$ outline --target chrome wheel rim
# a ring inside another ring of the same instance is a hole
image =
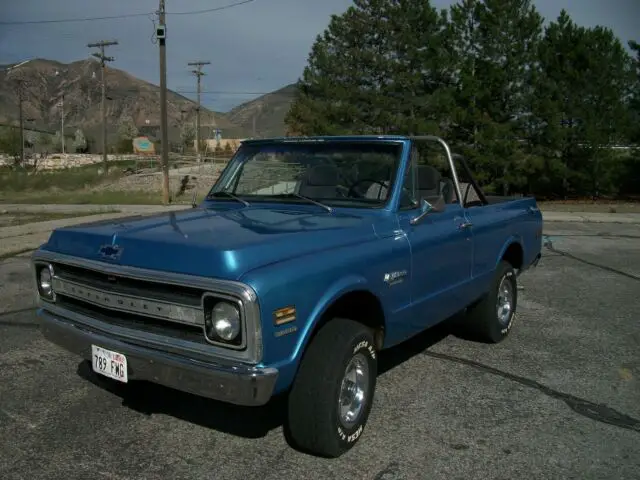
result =
[[[352,427],[357,421],[366,404],[369,385],[369,365],[366,358],[362,353],[357,353],[350,361],[345,370],[345,373],[341,385],[338,405],[340,422],[346,428]]]
[[[510,320],[513,310],[513,287],[511,282],[508,277],[504,276],[502,279],[498,288],[497,305],[497,315],[498,319],[502,325],[506,326]]]

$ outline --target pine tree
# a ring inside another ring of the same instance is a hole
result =
[[[629,117],[630,124],[629,141],[640,144],[640,43],[633,41],[629,41],[628,44],[635,56],[631,62],[631,93],[629,101],[630,119]]]
[[[341,16],[333,16],[327,29],[314,43],[293,104],[285,120],[290,134],[399,133],[430,133],[441,124],[439,112],[446,100],[439,89],[446,80],[446,63],[441,60],[445,47],[442,36],[446,26],[446,17],[438,12],[425,0],[358,0]]]
[[[633,41],[629,41],[628,44],[635,57],[630,61],[630,93],[628,101],[628,113],[629,127],[627,136],[632,148],[625,157],[622,168],[616,169],[618,172],[618,180],[617,184],[622,194],[638,194],[640,190],[640,43]]]
[[[482,116],[477,104],[477,98],[482,87],[475,72],[480,59],[479,15],[481,3],[477,0],[464,0],[451,6],[450,13],[449,37],[454,71],[455,99],[455,106],[452,112],[452,121],[451,140],[458,143],[460,147],[475,148],[478,129],[482,122]]]
[[[382,76],[374,67],[377,59],[370,45],[375,38],[385,38],[385,33],[381,30],[382,22],[376,20],[372,12],[379,10],[378,1],[357,0],[342,16],[333,15],[327,29],[317,37],[308,59],[308,64],[299,83],[297,95],[285,121],[293,134],[334,134],[364,132],[371,128],[370,97],[375,93],[376,79]]]
[[[475,167],[482,175],[488,189],[508,194],[512,189],[527,189],[528,179],[539,166],[539,159],[534,156],[530,147],[530,134],[529,119],[534,96],[534,71],[537,47],[541,37],[543,20],[530,0],[486,0],[475,7],[473,13],[477,20],[477,56],[474,61],[474,103],[482,123],[475,138],[477,146]]]
[[[538,136],[538,143],[547,158],[556,158],[555,162],[547,164],[549,177],[560,179],[550,182],[554,189],[566,195],[570,193],[595,195],[615,189],[612,175],[616,168],[615,157],[608,146],[624,142],[627,129],[628,112],[625,100],[631,86],[630,68],[631,60],[619,41],[609,29],[598,27],[588,29],[574,24],[564,9],[557,20],[547,27],[543,41],[539,50],[540,68],[536,114],[542,126]]]
[[[534,106],[534,115],[538,120],[536,139],[538,150],[546,160],[545,168],[539,186],[558,193],[565,196],[571,174],[571,148],[577,142],[576,129],[578,119],[575,115],[579,104],[579,94],[577,89],[571,88],[582,81],[578,66],[584,63],[583,57],[589,53],[585,51],[584,36],[584,29],[574,24],[566,11],[562,10],[556,22],[551,22],[547,27],[538,51],[539,65],[536,88],[537,100]]]

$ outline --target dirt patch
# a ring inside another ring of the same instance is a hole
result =
[[[40,213],[22,212],[2,213],[0,210],[0,227],[7,227],[18,226],[33,223],[70,218],[83,217],[95,214],[90,212],[69,214],[70,213]]]
[[[172,198],[177,199],[185,196],[190,199],[194,191],[200,197],[208,192],[218,178],[224,166],[220,165],[207,165],[200,167],[170,169],[169,180],[169,186]],[[163,176],[160,172],[148,170],[128,175],[110,182],[92,186],[88,191],[95,192],[141,192],[158,193],[162,192]]]

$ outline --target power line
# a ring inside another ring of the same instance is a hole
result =
[[[107,16],[62,19],[48,20],[7,21],[0,21],[0,25],[4,26],[17,25],[40,24],[53,24],[62,23],[81,22],[107,20],[131,18],[136,17],[149,16],[151,12],[135,13]],[[241,1],[218,7],[195,11],[175,12],[163,12],[167,15],[195,15],[199,14],[210,13],[227,9],[253,2],[254,0],[243,0]]]
[[[285,96],[295,96],[297,92],[282,92],[282,93],[274,91],[266,92],[261,92],[249,91],[245,92],[241,91],[226,91],[204,90],[199,91],[201,94],[224,95],[262,95]],[[181,94],[194,94],[198,91],[183,90],[172,90],[173,92]]]
[[[131,13],[133,14],[128,14],[109,16],[95,17],[91,17],[67,19],[47,20],[40,20],[18,21],[0,22],[0,25],[6,26],[13,25],[42,24],[54,24],[61,23],[80,22],[104,20],[117,19],[121,19],[142,16],[148,16],[150,13]]]
[[[297,92],[259,91],[237,91],[215,90],[200,90],[200,94],[223,95],[259,95],[282,96],[295,96]],[[170,92],[180,94],[197,94],[198,90],[169,89]],[[118,89],[118,92],[127,93],[138,93],[142,90],[139,88],[124,88],[122,89]]]
[[[197,11],[179,12],[167,12],[167,15],[187,15],[209,13],[214,12],[234,7],[253,2],[254,0],[245,0],[223,6],[206,9]]]

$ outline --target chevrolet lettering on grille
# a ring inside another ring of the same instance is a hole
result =
[[[202,310],[198,307],[183,305],[178,305],[145,298],[140,298],[106,291],[82,285],[78,283],[63,279],[55,276],[53,282],[54,289],[58,294],[84,301],[109,309],[151,317],[189,325],[200,326],[204,325],[204,316]]]

